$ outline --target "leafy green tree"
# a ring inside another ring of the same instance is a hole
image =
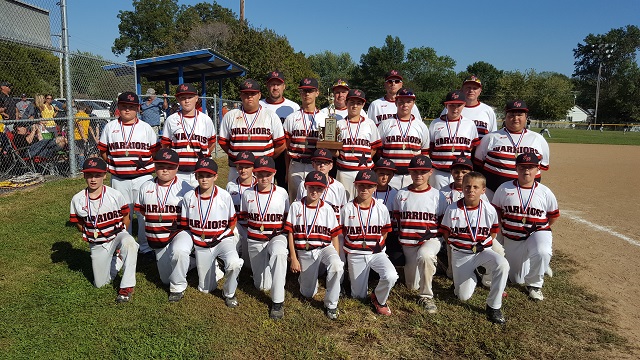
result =
[[[54,55],[50,52],[10,42],[1,41],[0,44],[2,46],[3,52],[0,69],[0,80],[7,81],[13,83],[12,96],[20,96],[20,93],[26,93],[30,98],[35,94],[43,94],[48,93],[55,94],[59,94],[59,58]]]
[[[496,94],[499,79],[503,76],[503,71],[498,69],[490,63],[479,61],[467,66],[466,71],[459,73],[460,85],[469,75],[475,75],[479,77],[483,85],[481,97],[481,101],[485,102],[493,106],[497,106],[496,99]]]
[[[350,80],[349,78],[356,66],[349,53],[344,52],[339,54],[336,54],[328,50],[321,53],[315,54],[308,56],[309,63],[313,71],[318,74],[322,95],[329,88],[336,79],[340,78]]]
[[[383,86],[384,76],[388,71],[393,69],[403,71],[403,66],[405,59],[405,47],[398,37],[393,37],[389,34],[385,40],[385,44],[381,47],[370,47],[366,54],[361,55],[360,65],[356,67],[352,79],[352,83],[357,87],[366,92],[368,98],[372,100],[383,96],[385,92]]]

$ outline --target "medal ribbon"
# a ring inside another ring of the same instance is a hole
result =
[[[121,128],[121,134],[122,138],[125,143],[125,149],[129,149],[130,147],[129,145],[131,141],[132,136],[134,132],[136,124],[138,123],[138,119],[136,118],[134,123],[131,127],[131,130],[128,136],[126,138],[125,135],[124,126],[121,120],[119,120],[119,124]]]
[[[362,217],[360,205],[356,203],[356,207],[358,211],[358,218],[364,239],[363,241],[367,241],[366,240],[367,231],[369,228],[373,207],[376,201],[372,199],[371,202],[368,212],[366,227],[365,226],[363,222]]]
[[[166,193],[164,196],[164,200],[161,200],[160,193],[160,188],[161,188],[158,184],[156,178],[156,195],[159,207],[160,207],[160,213],[164,213],[164,208],[173,185],[177,182],[175,177],[170,184]]]
[[[475,228],[471,225],[470,217],[468,213],[468,208],[467,210],[466,204],[464,204],[463,202],[465,219],[470,231],[473,242],[476,243],[477,241],[476,239],[482,215],[482,200],[480,200],[480,202],[478,206],[477,216]]]
[[[193,124],[191,128],[191,133],[187,132],[187,131],[184,125],[184,119],[182,111],[180,113],[180,123],[184,133],[186,135],[188,143],[192,146],[192,143],[191,138],[192,138],[195,131],[195,127],[197,123],[198,116],[198,112],[199,111],[195,110],[195,115]]]
[[[408,135],[408,133],[412,125],[412,122],[414,118],[413,114],[410,114],[410,117],[408,126],[405,132],[403,133],[401,125],[401,120],[396,116],[397,124],[400,134],[401,138],[401,142],[405,142]]]
[[[275,192],[275,187],[272,183],[271,186],[271,190],[270,190],[268,199],[264,211],[261,209],[259,197],[259,193],[257,189],[257,184],[254,188],[255,195],[258,209],[259,213],[259,219],[261,223],[262,223],[270,205],[273,193]]]
[[[305,232],[305,239],[308,241],[309,236],[313,229],[317,220],[318,214],[319,214],[320,202],[318,202],[313,218],[311,225],[309,226],[307,225],[306,206],[307,208],[306,202],[306,198],[305,196],[303,203],[303,217]]]
[[[521,143],[523,139],[523,137],[526,131],[526,129],[523,129],[521,133],[517,143],[514,142],[510,132],[509,131],[505,129],[505,133],[506,133],[509,140],[513,146],[514,148],[514,153],[517,157],[518,152],[517,150]]]
[[[102,206],[104,198],[105,196],[106,188],[103,184],[103,188],[101,193],[100,200],[98,207],[95,214],[95,219],[91,221],[91,200],[90,198],[88,189],[85,190],[86,202],[87,209],[89,218],[92,224],[94,231],[98,231],[97,224],[99,212]]]
[[[203,234],[206,227],[205,221],[208,219],[212,207],[213,201],[215,197],[217,194],[217,188],[214,189],[214,192],[211,197],[210,197],[208,206],[203,218],[202,209],[202,200],[199,191],[199,187],[196,191],[196,196],[198,199],[198,209],[199,215],[201,222],[201,228],[203,232]]]
[[[347,121],[347,128],[350,140],[351,140],[352,146],[351,150],[352,152],[356,149],[354,149],[355,145],[355,139],[357,139],[362,121],[362,116],[359,121],[357,127],[355,134],[353,137],[350,129],[351,127],[351,122],[349,121]]]
[[[454,140],[457,136],[460,125],[460,121],[462,120],[462,116],[460,119],[461,120],[456,121],[457,124],[455,133],[452,135],[451,136],[450,122],[449,120],[445,121],[448,133],[447,137],[449,140],[452,146],[455,146]]]
[[[262,108],[262,106],[259,106],[258,110],[255,115],[250,125],[249,122],[248,122],[246,114],[243,108],[242,112],[245,124],[247,128],[247,135],[250,136],[251,132],[251,131],[257,120],[259,115]]]
[[[305,114],[306,115],[302,108],[300,109],[306,136],[309,137],[311,136],[311,133],[314,129],[316,127],[315,116],[319,112],[316,108],[313,114],[309,114],[308,116],[310,120],[310,124],[308,128]]]
[[[527,215],[527,211],[531,203],[532,198],[537,187],[537,183],[534,181],[533,185],[526,203],[523,203],[523,199],[521,191],[521,188],[518,181],[516,181],[516,186],[521,207],[522,215],[525,216]]]
[[[385,192],[385,196],[383,202],[386,205],[389,195],[390,191],[390,187],[391,186],[387,185],[387,191]],[[378,197],[378,193],[377,188],[374,195],[376,199],[380,199]]]

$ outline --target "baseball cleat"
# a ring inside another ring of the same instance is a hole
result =
[[[493,323],[498,324],[505,324],[506,320],[501,311],[501,309],[494,309],[492,308],[487,305],[486,310],[486,314],[487,320]]]
[[[418,304],[422,306],[429,314],[436,314],[437,312],[437,307],[434,300],[435,299],[422,297],[418,300]]]
[[[282,303],[273,303],[270,313],[270,318],[277,320],[282,319],[284,315],[284,304]]]
[[[334,320],[335,320],[338,318],[339,314],[339,312],[337,308],[332,309],[328,308],[326,310],[326,315],[329,319]]]
[[[180,292],[170,292],[168,299],[169,302],[177,302],[181,300],[184,296],[184,291]]]
[[[236,296],[231,296],[233,297],[225,297],[225,305],[230,308],[234,308],[238,306],[239,304],[237,299]]]
[[[115,298],[116,303],[122,303],[129,302],[134,291],[134,287],[129,287],[125,288],[120,288],[117,295],[116,300]]]
[[[551,278],[552,276],[553,278],[553,272],[551,267],[550,266],[548,267],[547,268],[545,272],[546,275]]]
[[[377,313],[381,315],[389,316],[391,315],[391,311],[389,307],[385,304],[383,305],[379,303],[376,296],[374,292],[372,292],[370,296],[372,303],[374,306]]]
[[[527,286],[528,296],[533,300],[538,301],[542,301],[544,298],[541,288],[535,287]]]

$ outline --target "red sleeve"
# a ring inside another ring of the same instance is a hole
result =
[[[285,142],[285,136],[282,136],[282,137],[275,139],[273,139],[273,141],[274,145],[278,146],[279,145],[284,142]]]
[[[243,211],[239,213],[238,214],[238,219],[241,220],[246,220],[248,217],[248,212],[244,211]]]
[[[339,226],[336,227],[330,231],[331,238],[332,237],[336,237],[340,235],[342,231],[341,227]]]
[[[172,145],[172,141],[168,138],[164,136],[162,136],[160,141],[161,145],[166,146],[170,146]]]
[[[140,204],[136,203],[134,206],[134,211],[136,211],[142,214],[143,215],[145,215],[145,207]]]
[[[70,219],[68,220],[72,223],[78,224],[82,224],[83,223],[81,218],[80,218],[75,214],[70,214]]]
[[[556,210],[549,212],[547,212],[547,218],[551,219],[552,218],[558,218],[560,216],[560,212],[559,209],[556,209]]]
[[[491,226],[490,233],[493,234],[497,234],[499,231],[499,225],[496,223]]]
[[[121,207],[120,211],[123,216],[127,216],[130,212],[130,208],[129,208],[128,204],[126,204]]]
[[[236,225],[238,218],[235,214],[234,216],[232,216],[229,220],[229,228],[233,226],[237,226]]]
[[[382,227],[381,232],[383,234],[389,233],[393,230],[391,225],[389,222]]]
[[[100,141],[97,145],[98,150],[104,152],[108,151],[107,150],[107,145],[101,142]]]
[[[222,145],[220,146],[224,146],[228,145],[228,139],[224,138],[225,137],[218,136],[217,138],[218,144]]]
[[[450,228],[445,225],[440,224],[438,228],[438,232],[444,236],[448,236],[447,237],[451,234]]]
[[[214,144],[215,142],[216,144],[216,135],[214,134],[213,136],[208,139],[208,146],[210,146]]]
[[[284,226],[284,231],[288,233],[293,233],[293,227],[291,223],[290,222],[286,222]]]
[[[374,142],[370,144],[371,148],[372,149],[376,149],[381,147],[382,145],[382,144],[381,140],[378,140],[374,141]]]
[[[471,145],[472,149],[473,148],[477,147],[480,143],[480,140],[477,136],[476,138],[472,140]]]

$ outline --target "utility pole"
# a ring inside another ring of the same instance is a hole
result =
[[[602,69],[603,65],[603,61],[608,60],[612,56],[613,52],[614,45],[606,43],[599,42],[599,43],[591,45],[596,58],[599,62],[597,81],[596,92],[596,97],[594,119],[594,123],[598,124],[598,112],[599,100],[601,77]]]
[[[243,23],[244,23],[245,15],[245,5],[244,7],[245,2],[244,0],[240,0],[240,22]]]

